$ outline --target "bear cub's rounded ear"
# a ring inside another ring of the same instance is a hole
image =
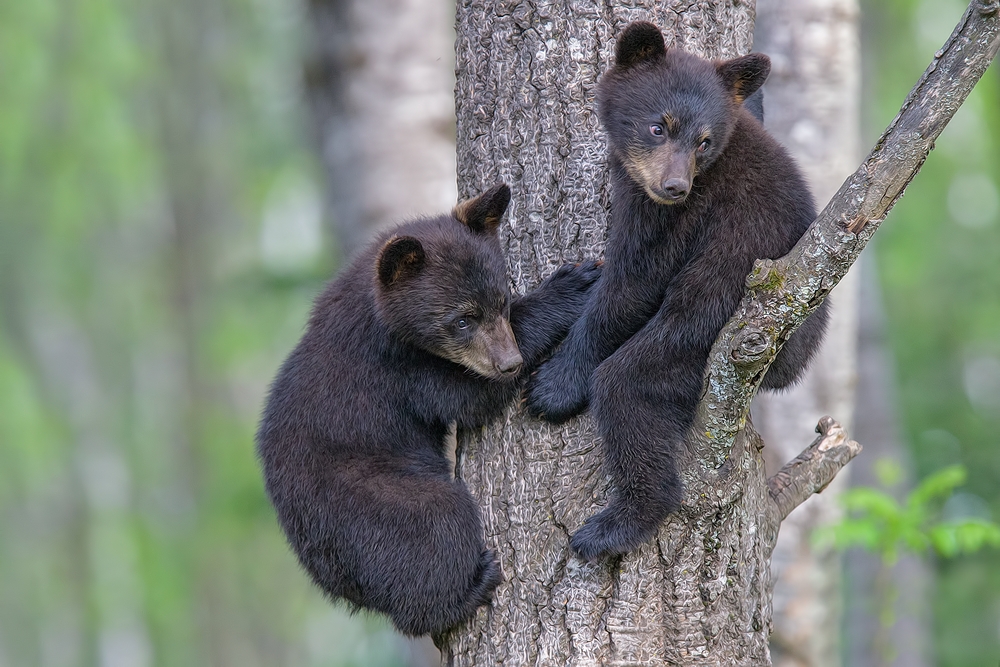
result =
[[[660,58],[666,54],[665,43],[661,32],[654,24],[643,21],[630,23],[622,33],[617,42],[615,56],[615,67],[621,69],[627,69],[639,63]]]
[[[408,236],[397,237],[393,235],[382,247],[378,255],[377,264],[377,273],[382,287],[389,287],[406,278],[417,274],[424,265],[425,257],[425,252],[421,243],[418,239]]]
[[[504,183],[499,183],[477,197],[461,202],[453,209],[453,216],[475,233],[495,233],[498,227],[502,216],[508,207],[511,197],[510,188]]]
[[[771,64],[769,57],[762,53],[752,53],[745,56],[717,63],[716,70],[726,88],[734,97],[737,103],[741,104],[764,84],[770,72]]]

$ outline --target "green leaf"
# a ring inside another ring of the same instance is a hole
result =
[[[877,551],[880,532],[880,527],[878,523],[869,519],[849,519],[830,527],[829,533],[833,542],[838,549],[843,550],[855,546],[859,546],[871,551]]]
[[[903,528],[900,535],[900,540],[907,550],[919,554],[925,552],[931,545],[931,540],[927,533],[918,525],[908,525]]]
[[[874,463],[873,468],[880,484],[885,487],[890,488],[898,485],[902,478],[903,472],[901,465],[895,459],[884,457],[879,459]]]
[[[842,503],[849,512],[855,512],[863,515],[870,514],[885,519],[896,518],[901,515],[902,510],[894,498],[883,492],[867,487],[859,487],[845,492],[842,497]]]
[[[931,540],[937,553],[944,557],[954,557],[961,554],[974,553],[987,546],[1000,547],[1000,526],[993,522],[980,519],[966,519],[955,522],[941,523],[932,527],[930,531]]]
[[[955,489],[965,483],[968,474],[962,465],[954,465],[945,468],[925,478],[909,496],[907,504],[912,507],[926,507],[932,500],[943,500],[950,496]]]
[[[979,519],[970,519],[945,523],[933,521],[938,503],[950,496],[966,479],[966,469],[957,465],[940,470],[922,481],[901,506],[893,497],[883,491],[866,487],[856,488],[844,493],[840,500],[850,514],[839,523],[829,527],[818,539],[833,543],[839,550],[859,546],[880,554],[885,563],[895,562],[900,549],[921,555],[931,548],[944,557],[952,557],[965,553],[972,553],[988,546],[1000,547],[1000,526],[992,522]],[[891,481],[891,466],[885,465],[881,476],[884,481]]]
[[[930,530],[930,537],[935,550],[940,555],[946,558],[950,558],[956,556],[959,551],[959,547],[955,532],[948,527],[943,525],[934,527]]]

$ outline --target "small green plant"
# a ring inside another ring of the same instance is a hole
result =
[[[896,651],[889,639],[889,631],[895,623],[895,603],[898,593],[890,576],[890,570],[903,551],[925,556],[931,551],[939,557],[948,558],[975,552],[987,546],[1000,547],[1000,525],[992,521],[973,517],[946,519],[942,517],[944,504],[967,479],[965,467],[957,465],[945,468],[927,477],[900,502],[887,491],[866,487],[859,487],[847,491],[840,496],[847,515],[839,522],[818,530],[814,538],[819,545],[832,545],[841,551],[858,545],[879,555],[880,565],[876,578],[874,593],[880,625],[875,638],[875,650],[884,664],[891,663]],[[902,471],[894,461],[882,459],[875,463],[875,472],[882,486],[888,489],[898,485],[902,477]]]
[[[839,549],[860,546],[879,555],[889,567],[897,561],[900,550],[922,555],[932,549],[939,556],[947,558],[977,551],[986,546],[1000,547],[1000,525],[988,520],[972,517],[950,520],[941,519],[941,507],[966,480],[967,474],[963,466],[958,465],[945,468],[927,477],[901,502],[887,492],[869,487],[860,487],[843,492],[841,499],[847,514],[840,522],[822,529],[816,537],[822,543],[832,543]],[[876,462],[876,474],[884,487],[893,487],[899,483],[901,472],[897,464],[886,458]]]

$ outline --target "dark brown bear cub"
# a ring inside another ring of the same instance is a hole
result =
[[[511,298],[506,268],[496,230],[511,196],[505,184],[457,206],[452,214],[405,223],[386,234],[359,255],[317,299],[305,335],[283,365],[272,386],[257,437],[268,492],[289,541],[305,569],[325,592],[359,607],[387,614],[403,634],[439,633],[471,617],[480,605],[487,605],[502,576],[493,552],[486,547],[478,508],[463,483],[455,478],[444,447],[449,424],[478,429],[497,417],[520,390],[524,374],[557,344],[580,313],[600,270],[593,264],[562,267],[530,295]]]
[[[557,352],[528,384],[528,409],[557,423],[591,406],[602,438],[605,464],[613,485],[609,506],[586,521],[571,539],[571,547],[586,559],[626,553],[652,537],[665,516],[679,508],[683,492],[676,465],[686,432],[692,423],[711,346],[745,294],[745,280],[756,259],[781,257],[793,247],[816,215],[810,193],[791,159],[742,104],[766,79],[770,66],[767,56],[755,54],[715,63],[675,50],[666,50],[660,30],[648,23],[633,23],[620,35],[613,68],[602,77],[597,92],[600,119],[608,136],[613,190],[610,229],[604,270],[582,314]],[[764,388],[783,388],[796,380],[821,340],[827,316],[826,305],[811,315],[785,344],[761,383]]]

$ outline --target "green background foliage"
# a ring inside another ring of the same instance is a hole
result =
[[[87,0],[76,2],[2,0],[0,4],[0,517],[0,666],[43,665],[401,665],[402,646],[381,621],[346,615],[313,590],[289,553],[264,495],[253,450],[253,431],[268,380],[301,331],[311,298],[331,270],[320,236],[317,166],[309,149],[299,78],[304,23],[300,4],[284,0]],[[268,230],[277,220],[299,229],[297,243],[286,229]]]
[[[968,471],[968,481],[943,507],[946,519],[1000,519],[1000,216],[997,185],[1000,166],[1000,70],[994,63],[939,139],[936,148],[873,242],[884,295],[891,348],[896,362],[899,413],[904,440],[912,455],[916,478],[923,479],[945,467],[960,464]],[[956,0],[895,0],[862,3],[863,29],[868,59],[865,101],[870,141],[890,122],[906,94],[953,28],[967,4]],[[988,549],[955,559],[936,559],[932,604],[937,665],[972,667],[1000,661],[1000,551]]]
[[[889,491],[866,487],[858,487],[845,491],[840,499],[848,514],[839,523],[819,528],[815,537],[819,543],[830,542],[842,550],[856,545],[877,553],[885,567],[894,565],[902,551],[922,555],[932,552],[945,559],[975,553],[986,547],[1000,547],[1000,525],[979,517],[942,518],[942,505],[955,496],[955,490],[966,482],[966,469],[958,464],[940,470],[923,480],[900,503]],[[891,489],[901,476],[896,463],[888,459],[877,462],[882,464],[880,474],[882,485]]]
[[[300,87],[301,45],[308,35],[302,4],[292,0],[0,0],[0,666],[403,665],[407,648],[380,620],[350,615],[322,599],[299,570],[280,535],[260,482],[251,439],[268,381],[302,330],[311,298],[332,270],[333,243],[320,221],[320,183]],[[968,483],[943,508],[946,517],[986,519],[1000,515],[1000,233],[997,196],[1000,82],[993,67],[961,111],[875,241],[900,385],[900,412],[919,478],[956,463],[969,470]],[[961,4],[936,0],[893,0],[865,5],[869,47],[870,139],[884,126],[962,11]],[[939,665],[994,665],[1000,652],[1000,555],[988,551],[936,563],[935,642]]]

